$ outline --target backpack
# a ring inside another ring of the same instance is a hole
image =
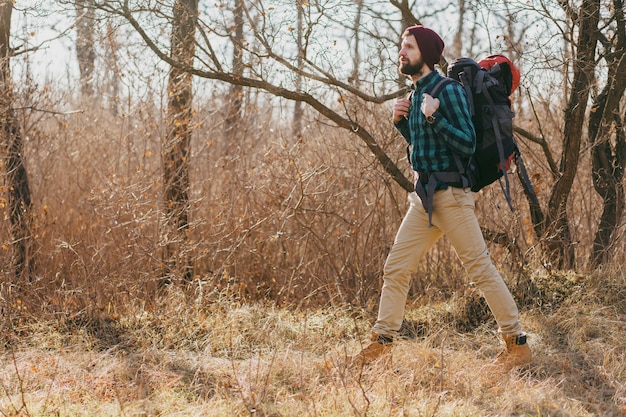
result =
[[[507,173],[512,164],[518,161],[521,156],[513,137],[513,113],[509,97],[519,85],[520,72],[508,58],[502,55],[492,55],[477,62],[470,58],[460,58],[454,61],[448,66],[447,77],[433,88],[430,94],[435,98],[447,83],[454,80],[460,83],[466,92],[470,106],[473,124],[476,132],[476,150],[470,160],[463,163],[456,157],[456,162],[460,173],[468,178],[471,190],[475,192],[504,177],[505,186],[500,183],[510,208],[513,210],[510,194],[510,185]]]

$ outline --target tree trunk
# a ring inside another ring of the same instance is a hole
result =
[[[411,6],[408,0],[391,0],[391,4],[395,6],[401,13],[400,28],[402,34],[405,29],[413,25],[420,24],[419,19],[413,14],[411,10]],[[399,74],[398,77],[398,85],[401,89],[406,86],[406,76]],[[398,37],[397,45],[398,52],[401,47],[401,39],[402,38]]]
[[[623,164],[626,153],[626,143],[623,123],[616,121],[616,145],[617,149],[615,153],[611,150],[610,142],[605,140],[598,144],[593,145],[592,156],[592,176],[595,190],[601,197],[603,201],[603,209],[595,236],[591,256],[589,262],[592,269],[610,261],[613,247],[613,233],[621,222],[625,201],[623,180],[624,174]]]
[[[357,7],[354,23],[353,30],[354,34],[353,61],[353,68],[352,73],[349,80],[356,88],[360,88],[360,77],[361,55],[360,51],[361,45],[360,41],[361,35],[360,36],[363,4],[363,0],[355,0]]]
[[[591,110],[589,120],[589,136],[592,149],[592,176],[594,188],[603,200],[603,210],[595,237],[589,266],[596,267],[609,260],[612,244],[612,235],[621,221],[625,200],[623,180],[624,174],[624,164],[626,160],[626,140],[623,122],[621,118],[619,103],[626,90],[626,78],[623,74],[626,70],[626,39],[619,39],[621,31],[617,31],[618,43],[615,54],[611,54],[611,58],[608,63],[608,82],[601,94],[599,94]],[[614,131],[615,147],[610,143]]]
[[[462,41],[463,31],[465,24],[465,20],[466,4],[465,0],[458,0],[458,16],[456,32],[454,36],[452,47],[452,56],[459,57],[463,55]]]
[[[30,248],[32,243],[31,231],[31,198],[27,173],[23,159],[23,151],[24,143],[13,110],[13,93],[10,66],[11,49],[9,44],[10,38],[10,28],[13,5],[13,0],[0,0],[0,104],[2,144],[2,150],[5,156],[6,176],[6,188],[8,192],[8,209],[12,233],[15,261],[14,265],[15,276],[19,280],[23,277],[32,279],[32,256]]]
[[[95,36],[95,9],[94,0],[75,0],[76,18],[76,30],[77,32],[76,45],[77,58],[79,66],[81,91],[82,97],[92,97],[94,90],[93,84],[94,80],[95,56],[94,44]]]
[[[192,266],[188,255],[187,240],[189,208],[189,153],[192,129],[190,124],[192,113],[192,75],[175,67],[171,67],[169,75],[168,96],[168,122],[166,142],[163,153],[165,216],[164,227],[166,252],[164,262],[164,283],[168,283],[179,276],[188,281],[192,278]],[[195,31],[197,23],[198,0],[177,0],[174,5],[171,39],[171,56],[178,62],[192,66],[195,50]]]
[[[236,142],[232,139],[236,138],[237,126],[240,126],[243,97],[243,88],[241,85],[231,84],[227,106],[228,109],[225,124],[225,129],[227,133],[227,148]],[[233,74],[239,76],[243,75],[243,35],[243,17],[244,7],[243,0],[235,0],[234,19],[233,56]]]
[[[304,16],[303,4],[301,0],[296,0],[297,14],[297,24],[296,31],[298,52],[297,61],[298,68],[302,68],[303,64],[304,45],[303,44],[303,30],[304,32],[303,23]],[[295,138],[301,137],[302,131],[303,105],[301,101],[296,101],[294,104],[294,113],[292,125],[292,131]],[[296,86],[295,84],[296,91],[302,91],[302,76],[296,73]]]
[[[105,91],[108,91],[109,99],[108,107],[114,117],[118,116],[120,103],[119,97],[120,83],[120,76],[121,72],[118,63],[118,54],[120,49],[120,45],[117,39],[116,32],[111,21],[107,22],[106,42],[105,45],[106,56],[105,60],[106,72],[106,84],[104,87]]]
[[[567,216],[567,203],[578,167],[586,109],[595,66],[595,55],[599,17],[599,0],[584,0],[579,10],[577,56],[574,62],[574,72],[571,93],[566,111],[563,151],[560,167],[561,176],[557,179],[550,198],[546,218],[546,229],[544,233],[546,253],[553,266],[558,268],[571,269],[575,267],[575,253]]]

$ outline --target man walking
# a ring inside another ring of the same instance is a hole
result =
[[[437,240],[444,235],[449,239],[472,281],[476,282],[499,326],[505,343],[505,348],[496,361],[505,371],[531,362],[532,355],[519,321],[518,309],[510,292],[491,260],[474,211],[474,198],[466,178],[459,171],[455,156],[466,161],[474,152],[476,140],[467,98],[461,85],[455,82],[446,83],[436,98],[429,94],[443,77],[433,68],[440,60],[445,43],[438,34],[429,28],[419,25],[410,27],[403,33],[399,59],[399,71],[412,79],[414,91],[412,99],[402,98],[395,103],[393,111],[393,122],[410,146],[410,162],[416,178],[416,191],[408,195],[410,206],[400,226],[384,267],[384,278],[377,321],[372,329],[372,342],[353,359],[355,363],[368,363],[390,353],[395,338],[403,320],[411,274],[417,271],[418,264]]]

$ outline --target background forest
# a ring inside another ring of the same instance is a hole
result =
[[[73,374],[60,357],[32,353],[62,346],[80,363],[83,342],[90,346],[82,370],[97,357],[103,373],[75,376],[85,391],[69,402],[79,404],[90,391],[98,402],[113,403],[112,411],[83,411],[90,415],[165,415],[172,399],[158,395],[185,386],[184,398],[203,409],[181,411],[190,415],[295,415],[513,415],[581,415],[622,415],[625,404],[623,363],[626,344],[613,345],[623,325],[624,202],[626,51],[626,27],[622,0],[441,1],[430,4],[405,0],[255,1],[141,0],[0,0],[0,104],[1,112],[0,331],[4,336],[2,415],[80,415],[51,386],[61,371]],[[384,260],[407,206],[405,193],[413,187],[403,142],[389,118],[394,100],[406,94],[409,82],[397,73],[397,50],[403,29],[417,22],[434,28],[447,43],[440,69],[459,56],[479,58],[498,52],[509,56],[522,72],[521,84],[513,99],[515,134],[536,194],[529,193],[512,174],[513,212],[496,183],[476,195],[477,213],[494,260],[514,294],[535,336],[539,369],[521,376],[481,391],[462,368],[479,372],[495,329],[490,315],[445,238],[437,243],[414,276],[404,334],[408,340],[423,339],[398,362],[423,373],[420,377],[387,373],[376,382],[365,373],[350,374],[325,354],[341,340],[356,350],[375,314]],[[179,349],[168,368],[162,349]],[[501,392],[520,391],[525,398],[500,397]],[[200,364],[190,351],[213,358]],[[567,352],[554,362],[549,352]],[[406,393],[402,400],[384,392]],[[295,403],[279,403],[286,394]]]

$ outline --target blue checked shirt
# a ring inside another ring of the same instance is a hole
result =
[[[457,154],[463,160],[474,153],[476,142],[476,136],[471,117],[468,100],[465,92],[461,85],[456,82],[447,83],[437,97],[440,101],[439,109],[433,114],[436,120],[431,124],[427,123],[426,118],[421,111],[421,106],[423,99],[423,93],[429,93],[443,76],[438,71],[434,71],[416,83],[408,118],[404,118],[395,125],[411,147],[410,160],[413,170],[420,172],[433,172],[458,171],[453,152]]]

